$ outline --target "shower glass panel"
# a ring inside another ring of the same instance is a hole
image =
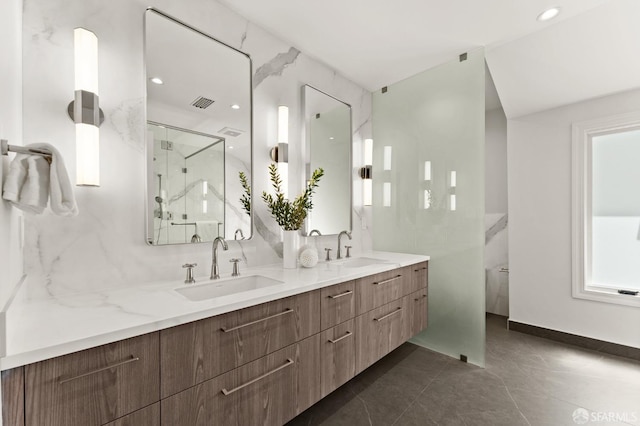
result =
[[[154,154],[153,163],[153,182],[152,189],[156,192],[153,208],[154,225],[153,229],[154,245],[210,241],[224,233],[225,210],[224,198],[225,194],[225,139],[170,127],[155,123],[149,123],[148,127],[149,133],[153,135]]]
[[[428,328],[412,339],[414,343],[457,358],[464,354],[472,364],[484,366],[485,325],[484,234],[484,71],[484,51],[480,49],[467,53],[466,60],[455,60],[418,74],[375,93],[373,97],[373,135],[374,139],[373,184],[374,249],[430,255]]]

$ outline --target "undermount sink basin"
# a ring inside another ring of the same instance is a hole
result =
[[[192,301],[200,301],[220,297],[231,295],[239,293],[268,287],[282,284],[284,282],[259,275],[251,275],[219,281],[212,281],[202,284],[196,284],[175,289],[175,291]]]
[[[360,258],[355,258],[343,261],[340,265],[349,268],[355,268],[388,263],[386,260],[366,257],[358,257]]]

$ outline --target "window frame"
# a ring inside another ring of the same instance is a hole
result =
[[[591,218],[592,214],[591,207],[592,179],[591,161],[592,157],[592,137],[640,129],[640,111],[598,119],[576,123],[572,123],[572,297],[582,299],[631,306],[640,307],[640,296],[621,295],[614,289],[591,284]]]

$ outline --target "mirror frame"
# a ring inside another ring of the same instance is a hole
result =
[[[250,172],[249,181],[249,185],[252,191],[250,200],[251,204],[250,221],[250,235],[242,240],[235,240],[229,239],[228,242],[237,241],[248,241],[252,239],[255,231],[254,224],[254,203],[255,199],[253,194],[254,156],[253,147],[254,143],[253,122],[253,64],[250,55],[206,33],[191,26],[185,22],[170,15],[154,7],[147,7],[143,14],[143,66],[144,98],[143,108],[144,112],[144,128],[143,135],[147,134],[146,128],[149,122],[147,109],[148,89],[149,82],[147,76],[147,36],[146,13],[153,12],[169,20],[209,39],[236,52],[241,54],[247,58],[249,62],[249,103],[250,107],[249,112],[249,159],[250,163],[249,168]],[[145,239],[146,245],[156,247],[195,244],[211,244],[211,241],[205,241],[198,243],[184,242],[186,243],[171,243],[159,245],[153,244],[153,239],[149,237],[153,235],[153,223],[150,216],[152,210],[149,193],[150,187],[150,180],[153,170],[153,165],[150,159],[149,151],[150,147],[145,135],[145,198],[144,202],[145,206]],[[225,187],[227,178],[225,164]],[[226,191],[225,192],[225,206],[227,202]]]
[[[316,91],[348,107],[349,113],[349,155],[348,162],[350,166],[348,171],[350,179],[349,184],[349,198],[350,202],[349,213],[349,232],[353,232],[353,210],[354,206],[353,197],[353,130],[353,115],[352,106],[338,98],[325,92],[310,84],[304,84],[301,88],[301,95],[302,125],[304,136],[304,153],[305,183],[311,178],[312,171],[311,168],[311,137],[307,122],[307,115],[306,96],[305,92],[307,87]],[[303,236],[307,236],[311,230],[308,218],[304,222],[302,233]],[[323,232],[322,236],[329,235],[338,235],[337,233],[333,234],[324,234]]]

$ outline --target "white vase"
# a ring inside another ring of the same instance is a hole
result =
[[[283,267],[287,269],[293,269],[297,268],[297,261],[299,246],[299,233],[297,230],[293,231],[289,231],[283,230]]]

